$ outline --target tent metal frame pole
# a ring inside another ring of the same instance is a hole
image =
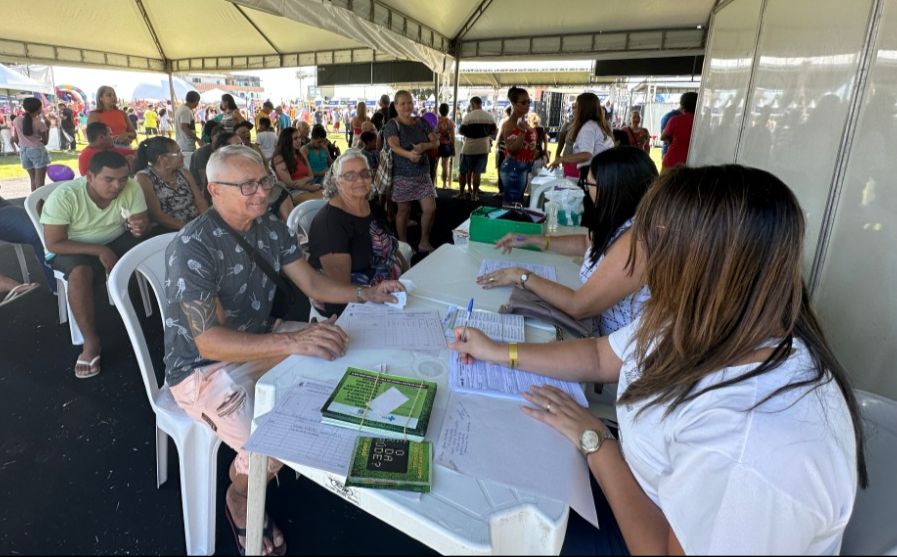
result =
[[[459,55],[456,55],[455,60],[454,82],[453,85],[453,118],[456,118],[458,113],[458,90],[459,86],[460,66],[460,62],[461,60]]]

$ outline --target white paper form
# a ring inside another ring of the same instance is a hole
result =
[[[575,401],[587,409],[589,405],[580,383],[565,381],[517,369],[512,369],[502,365],[475,360],[472,364],[462,364],[457,352],[452,351],[450,355],[449,387],[454,391],[464,393],[488,395],[492,397],[508,398],[520,401],[525,401],[522,394],[534,386],[550,385],[559,389],[571,396]]]
[[[473,310],[468,327],[478,329],[494,340],[502,342],[524,342],[525,330],[524,316],[515,314],[503,314],[482,310]],[[446,334],[454,341],[454,328],[464,326],[467,321],[467,313],[456,306],[450,306],[443,321],[446,328]]]
[[[482,276],[486,274],[494,272],[501,269],[512,267],[517,267],[525,269],[540,276],[541,277],[553,281],[557,281],[557,276],[556,267],[531,263],[526,263],[508,260],[484,259],[481,264],[478,276]]]
[[[349,304],[335,324],[343,328],[349,337],[349,342],[352,349],[393,349],[425,351],[430,350],[444,350],[447,345],[438,311],[431,310],[411,310],[403,311],[379,305],[369,304]]]
[[[512,402],[451,393],[440,437],[434,448],[435,462],[462,474],[482,479],[493,480],[532,493],[564,502],[597,528],[598,522],[590,485],[587,462],[569,440],[552,428],[525,415],[518,404]]]
[[[267,456],[317,468],[342,476],[347,476],[353,454],[356,440],[360,432],[321,423],[321,408],[336,386],[336,382],[320,382],[309,380],[302,380],[294,385],[276,404],[272,411],[264,416],[247,442],[244,448]]]

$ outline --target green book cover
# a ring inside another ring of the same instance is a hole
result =
[[[347,486],[402,490],[429,493],[431,486],[431,443],[384,438],[359,437],[356,442],[353,460],[346,482]]]
[[[435,398],[437,386],[434,382],[407,377],[385,374],[359,368],[349,367],[321,410],[323,423],[347,427],[377,434],[420,441],[426,433]],[[383,415],[369,408],[368,404],[375,401],[385,393],[388,398],[406,399],[398,407]]]

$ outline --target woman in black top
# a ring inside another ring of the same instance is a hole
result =
[[[373,286],[385,280],[395,280],[409,267],[399,252],[398,240],[392,233],[382,215],[378,214],[377,206],[369,201],[373,177],[364,153],[359,149],[349,149],[335,161],[324,181],[324,196],[329,203],[321,208],[313,220],[309,234],[310,264],[330,278],[340,283]],[[326,304],[323,309],[326,315],[339,314],[345,306]]]

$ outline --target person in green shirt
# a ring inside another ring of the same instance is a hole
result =
[[[45,243],[52,267],[65,275],[68,283],[68,299],[73,317],[81,330],[84,340],[83,350],[76,360],[75,376],[82,379],[97,375],[100,371],[101,342],[95,327],[93,296],[93,281],[108,276],[119,257],[135,245],[148,231],[147,205],[141,188],[129,175],[129,168],[126,158],[113,151],[102,151],[93,156],[86,176],[58,186],[50,195],[44,205],[40,221],[43,226]]]

